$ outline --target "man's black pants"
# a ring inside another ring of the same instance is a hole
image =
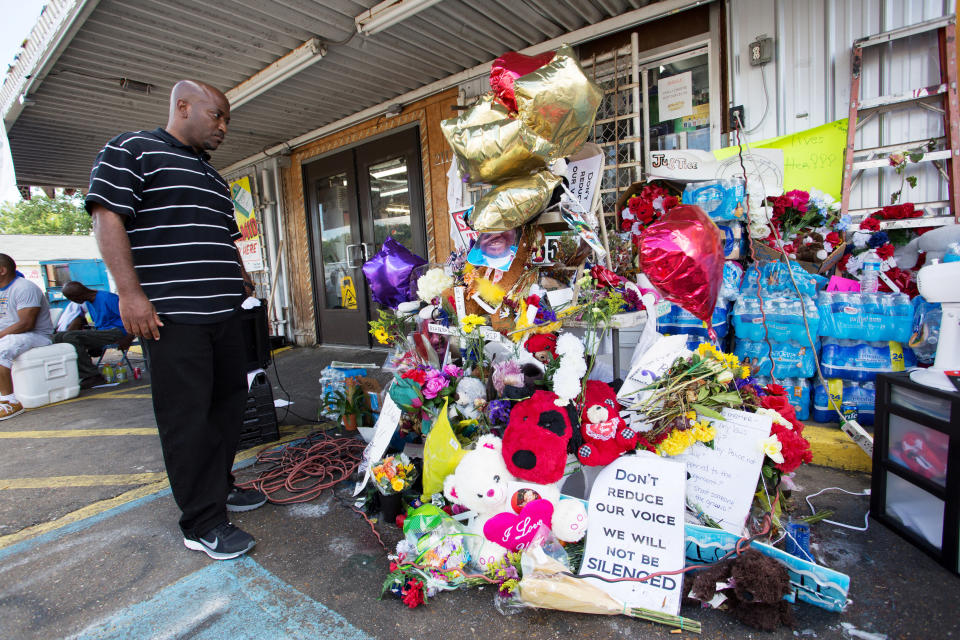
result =
[[[237,447],[247,391],[246,384],[244,348],[239,314],[234,314],[230,319],[212,324],[185,324],[163,319],[159,340],[143,340],[150,356],[153,403],[166,468],[174,498],[182,513],[180,526],[185,535],[196,537],[227,521],[226,498],[233,480],[231,471]]]

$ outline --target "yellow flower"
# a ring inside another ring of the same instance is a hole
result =
[[[715,355],[716,351],[712,344],[705,342],[700,344],[697,348],[695,352],[698,356],[705,357],[708,355]]]
[[[388,344],[389,340],[389,334],[383,328],[379,328],[374,331],[374,336],[380,344]]]
[[[743,379],[749,378],[751,374],[751,370],[749,366],[743,365],[741,368],[740,374],[740,378]]]
[[[686,412],[685,417],[691,420],[695,421],[697,417],[697,416],[696,412],[691,410],[691,411]]]
[[[403,481],[399,478],[394,478],[391,483],[391,487],[392,487],[394,491],[398,492],[403,491],[404,485]]]
[[[478,326],[485,325],[486,323],[486,318],[475,314],[470,314],[460,318],[460,323],[464,333],[469,334]]]
[[[701,442],[708,442],[713,441],[716,435],[716,430],[709,421],[702,421],[694,424],[693,429],[692,429],[695,440]]]
[[[782,454],[782,443],[780,442],[775,434],[772,434],[761,442],[761,446],[764,454],[776,463],[780,464],[784,462],[784,458]]]
[[[675,430],[658,447],[661,453],[670,456],[680,455],[696,441],[691,430]]]

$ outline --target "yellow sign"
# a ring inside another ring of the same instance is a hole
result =
[[[357,301],[355,289],[352,277],[348,276],[344,276],[341,280],[341,305],[346,309],[357,310]]]
[[[244,241],[259,239],[259,226],[253,201],[249,177],[243,177],[230,182],[230,189],[234,207],[236,220]]]
[[[783,185],[784,191],[796,189],[807,190],[815,188],[825,192],[839,200],[841,196],[844,152],[847,140],[847,119],[842,119],[818,127],[758,142],[751,142],[749,147],[757,149],[782,149],[784,156],[784,176]],[[738,146],[731,146],[712,152],[719,161],[738,154]]]
[[[901,372],[905,370],[905,364],[902,346],[899,342],[891,341],[888,343],[891,357],[891,367],[893,372]]]

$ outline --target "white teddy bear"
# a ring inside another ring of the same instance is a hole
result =
[[[506,512],[513,513],[523,507],[524,499],[545,499],[553,505],[552,528],[554,535],[560,540],[566,542],[577,542],[584,537],[587,527],[586,509],[579,500],[571,499],[560,500],[559,484],[541,485],[520,481],[508,471],[502,456],[502,440],[494,435],[484,435],[478,440],[476,448],[466,453],[453,474],[446,477],[444,484],[444,493],[448,500],[474,511],[476,515],[470,526],[467,544],[473,562],[482,567],[499,560],[510,550],[484,537],[484,525],[497,514]],[[514,505],[512,500],[522,503]],[[523,487],[517,491],[513,491],[517,487]],[[534,495],[526,495],[532,490]]]
[[[484,568],[493,562],[500,560],[510,550],[486,539],[483,533],[483,525],[495,515],[510,510],[508,484],[516,479],[508,471],[502,457],[500,439],[491,435],[484,435],[478,441],[475,449],[466,452],[453,474],[446,476],[444,483],[444,494],[448,500],[474,511],[476,515],[469,528],[467,547],[473,562]]]

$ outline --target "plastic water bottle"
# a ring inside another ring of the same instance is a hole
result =
[[[863,273],[860,280],[861,293],[876,293],[878,289],[881,260],[874,250],[869,250],[864,254],[863,261]]]

